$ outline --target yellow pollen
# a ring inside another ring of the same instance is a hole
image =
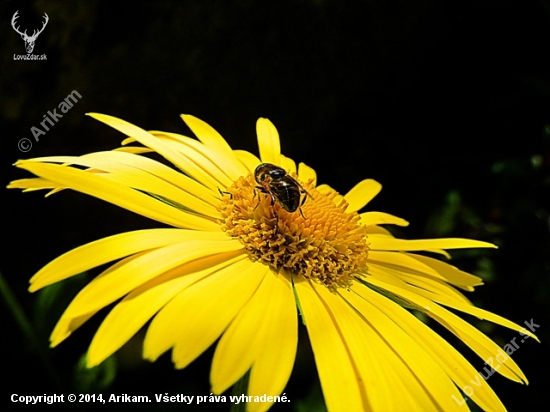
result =
[[[270,195],[259,190],[252,175],[238,179],[224,193],[219,209],[223,217],[221,224],[222,228],[228,235],[239,239],[253,258],[261,261],[277,269],[282,267],[305,278],[317,281],[331,288],[346,287],[353,277],[365,271],[368,247],[365,227],[359,225],[360,216],[356,213],[345,213],[348,203],[335,192],[323,193],[318,192],[311,183],[302,184],[309,194],[301,208],[291,213],[284,210],[277,200],[273,201]]]

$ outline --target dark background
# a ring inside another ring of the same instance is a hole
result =
[[[280,131],[283,154],[316,168],[319,180],[344,193],[362,178],[375,178],[385,189],[368,207],[405,217],[412,225],[395,233],[406,238],[449,236],[474,238],[499,244],[498,251],[455,252],[453,263],[484,278],[486,284],[468,297],[478,305],[521,324],[533,318],[542,345],[528,339],[513,356],[530,380],[530,386],[522,386],[495,375],[488,381],[510,411],[546,409],[550,340],[550,243],[549,239],[550,135],[550,0],[405,1],[401,0],[342,1],[331,0],[115,2],[101,0],[81,2],[43,1],[3,1],[0,16],[0,56],[1,182],[29,176],[11,166],[17,159],[53,155],[77,155],[116,148],[124,136],[84,115],[92,111],[118,116],[143,128],[190,133],[178,115],[186,112],[209,122],[233,147],[257,153],[255,122],[258,117],[269,117]],[[140,359],[140,335],[97,370],[83,371],[77,365],[105,311],[54,350],[47,348],[47,338],[58,316],[74,294],[96,273],[83,275],[37,295],[26,292],[29,278],[48,261],[81,244],[123,231],[152,227],[158,224],[92,198],[67,191],[45,199],[42,192],[2,191],[0,271],[29,320],[38,343],[31,342],[6,304],[0,304],[3,367],[2,404],[9,402],[9,394],[99,393],[207,395],[211,350],[184,371],[174,371],[167,354],[154,365]],[[295,410],[314,410],[320,399],[312,358],[304,334],[293,376],[286,391]],[[47,61],[14,60],[13,54],[25,54],[24,43],[9,23],[18,9],[20,29],[40,28],[44,11],[51,19],[37,40],[33,54],[47,54]],[[83,98],[36,143],[30,131],[74,89]],[[472,318],[470,319],[502,347],[518,334]],[[25,154],[17,148],[20,138],[31,139],[33,148]],[[157,410],[192,409],[182,404],[158,404]],[[465,349],[464,353],[479,371],[485,365]],[[139,404],[119,404],[118,409],[142,410]]]

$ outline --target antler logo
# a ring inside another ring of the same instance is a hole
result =
[[[25,47],[28,54],[32,53],[36,40],[39,34],[43,31],[49,20],[48,16],[45,12],[45,20],[41,29],[39,30],[34,30],[32,36],[29,36],[24,32],[19,31],[19,27],[16,27],[16,21],[18,17],[18,11],[16,11],[12,18],[12,26],[17,33],[20,34],[25,43]]]

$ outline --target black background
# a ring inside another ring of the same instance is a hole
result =
[[[53,155],[76,155],[115,148],[124,136],[86,116],[87,111],[119,116],[143,128],[190,134],[178,114],[193,114],[215,127],[233,147],[256,153],[255,119],[267,116],[279,130],[284,154],[315,168],[320,182],[327,183],[344,193],[362,179],[371,177],[381,182],[385,189],[368,207],[405,217],[412,225],[395,233],[406,238],[447,236],[470,237],[498,243],[499,250],[457,254],[453,264],[484,277],[487,284],[468,296],[479,306],[521,323],[534,319],[542,344],[527,340],[513,356],[531,381],[527,388],[495,375],[488,381],[510,411],[535,409],[546,404],[545,381],[549,354],[550,244],[549,240],[550,126],[550,2],[513,0],[446,1],[442,0],[298,1],[192,1],[122,2],[97,0],[82,2],[42,1],[3,1],[0,13],[0,85],[1,153],[0,171],[3,184],[28,175],[11,166],[17,159]],[[48,261],[78,245],[123,231],[159,225],[95,199],[67,191],[45,199],[42,194],[3,190],[1,271],[31,322],[42,346],[41,351],[27,339],[7,306],[0,303],[3,367],[2,403],[8,402],[10,393],[35,394],[86,391],[98,393],[97,379],[83,382],[87,375],[75,368],[104,312],[54,350],[47,349],[47,338],[58,314],[87,279],[65,282],[61,291],[42,296],[27,293],[28,279]],[[183,371],[173,371],[168,354],[155,364],[140,360],[140,336],[121,349],[116,359],[116,376],[104,392],[135,395],[157,393],[209,394],[208,375],[212,350]],[[297,365],[286,392],[293,407],[313,410],[317,384],[306,336],[302,334]],[[25,54],[24,43],[9,23],[18,9],[20,29],[40,28],[44,12],[50,21],[35,43],[34,54],[48,56],[46,61],[14,60],[14,55]],[[37,142],[29,130],[75,89],[83,98]],[[474,323],[502,346],[518,334],[472,319]],[[28,153],[20,152],[17,142],[26,137],[34,144]],[[484,363],[464,352],[479,371]],[[137,404],[117,405],[140,411]],[[183,405],[156,405],[174,409]]]

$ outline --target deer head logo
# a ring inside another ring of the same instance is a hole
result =
[[[41,29],[39,30],[34,30],[32,36],[29,36],[24,32],[19,31],[19,27],[16,27],[16,21],[18,17],[18,11],[16,11],[12,18],[12,26],[17,33],[20,34],[25,43],[25,47],[28,54],[32,53],[36,40],[39,34],[43,31],[49,20],[48,16],[45,12],[45,20]]]

